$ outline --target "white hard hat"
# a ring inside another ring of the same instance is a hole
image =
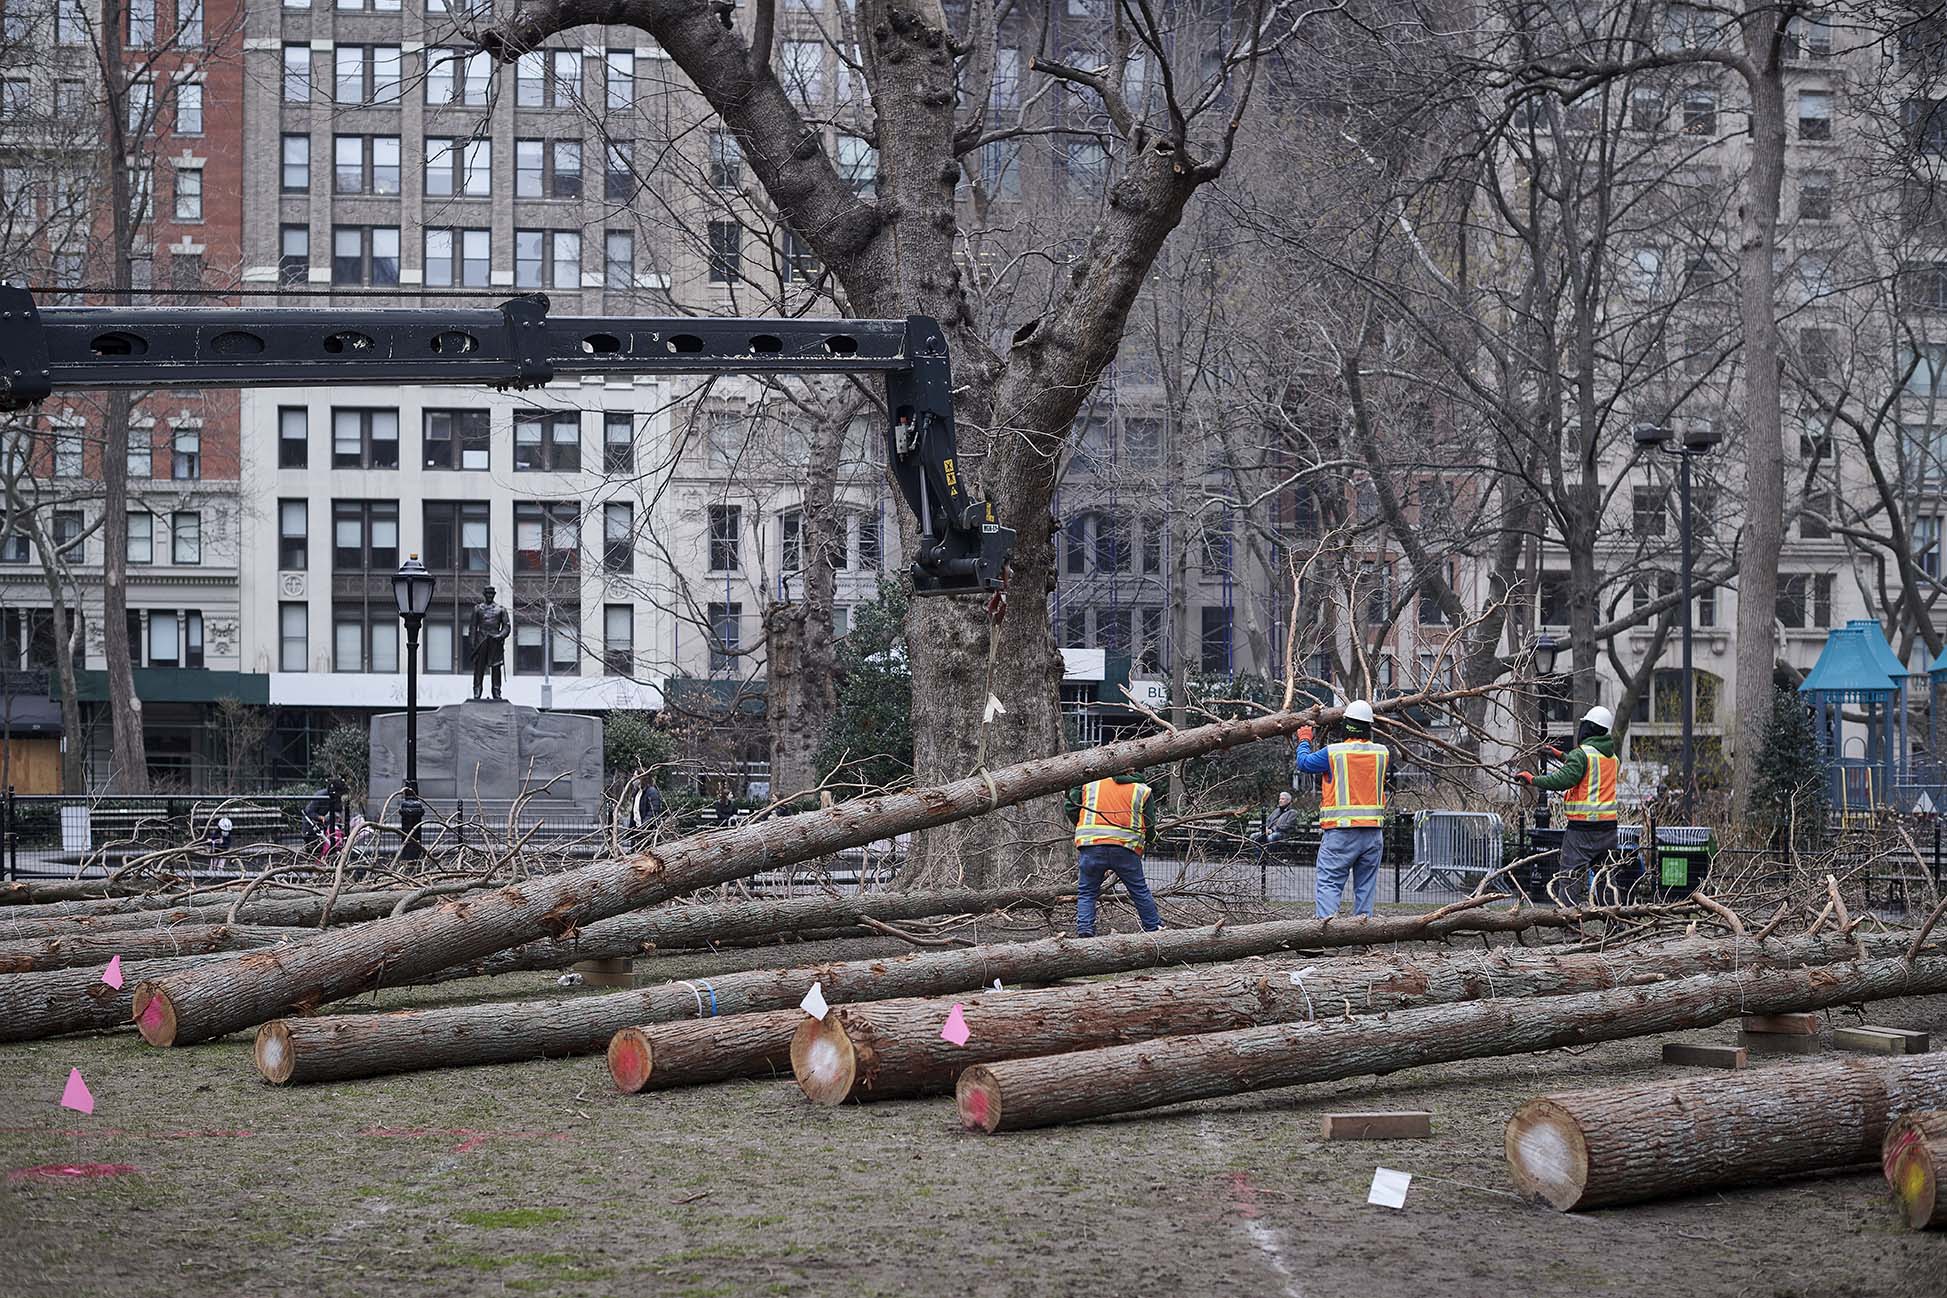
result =
[[[1373,709],[1369,702],[1361,699],[1352,701],[1345,710],[1344,717],[1346,721],[1370,724],[1374,719]]]
[[[231,832],[233,827],[232,822],[229,817],[222,817],[218,823],[218,827],[221,831],[226,833]]]
[[[1605,706],[1597,705],[1590,708],[1582,720],[1599,727],[1604,730],[1613,729],[1615,719],[1612,710]]]

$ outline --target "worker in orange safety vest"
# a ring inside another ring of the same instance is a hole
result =
[[[1390,754],[1386,746],[1370,739],[1375,716],[1368,700],[1355,700],[1346,707],[1341,722],[1344,739],[1312,749],[1313,728],[1300,727],[1295,769],[1302,774],[1324,775],[1319,814],[1321,841],[1316,868],[1315,913],[1321,919],[1337,914],[1349,873],[1353,883],[1355,915],[1373,916],[1379,871],[1383,856],[1383,833]]]
[[[1560,871],[1572,890],[1594,886],[1594,873],[1617,850],[1618,786],[1620,767],[1613,730],[1615,717],[1609,707],[1591,706],[1578,726],[1576,744],[1555,770],[1539,776],[1526,771],[1517,771],[1514,777],[1535,790],[1563,793],[1563,812],[1566,823],[1560,853]]]
[[[1091,782],[1067,794],[1068,817],[1075,825],[1074,841],[1078,850],[1077,935],[1083,937],[1093,936],[1100,888],[1109,872],[1121,879],[1136,907],[1144,932],[1162,928],[1159,908],[1146,882],[1143,857],[1155,835],[1152,809],[1157,793],[1136,774],[1121,774]]]

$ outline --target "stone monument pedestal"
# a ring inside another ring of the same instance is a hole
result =
[[[522,823],[546,822],[593,826],[605,821],[602,721],[596,717],[524,707],[502,700],[478,700],[420,711],[418,718],[418,770],[420,798],[427,804],[429,820],[448,818],[463,806],[468,816],[501,823],[522,793],[532,793],[523,806]],[[379,714],[371,720],[371,751],[367,815],[374,817],[405,783],[405,712]]]

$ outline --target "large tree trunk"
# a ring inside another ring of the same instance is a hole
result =
[[[259,1033],[259,1065],[272,1081],[316,1081],[424,1068],[595,1053],[621,1028],[694,1017],[717,1017],[796,1006],[815,980],[830,1003],[941,994],[977,988],[1124,972],[1177,962],[1215,962],[1284,950],[1429,939],[1461,931],[1508,932],[1579,924],[1575,913],[1531,909],[1514,912],[1473,909],[1442,916],[1396,916],[1347,922],[1311,920],[985,946],[781,970],[754,971],[572,1000],[450,1007],[432,1010],[278,1020]],[[265,1042],[275,1043],[268,1069]]]
[[[1536,1098],[1521,1106],[1507,1125],[1504,1142],[1513,1182],[1522,1194],[1563,1212],[1626,1203],[1873,1161],[1879,1157],[1890,1121],[1902,1114],[1947,1105],[1947,1056],[1923,1056],[1888,1060],[1838,1059],[1675,1083],[1664,1081]]]
[[[0,975],[68,969],[99,965],[118,955],[128,960],[240,950],[253,950],[295,940],[304,932],[293,928],[214,924],[203,924],[39,938],[22,942],[0,943]]]
[[[971,1036],[960,1046],[941,1037],[949,1006],[940,1000],[908,1000],[834,1009],[821,1020],[807,1016],[797,1027],[790,1054],[794,1075],[808,1099],[828,1105],[915,1096],[948,1090],[967,1067],[1001,1060],[1056,1055],[1160,1037],[1500,997],[1550,997],[1742,967],[1772,967],[1844,959],[1857,953],[1852,941],[1835,937],[1774,944],[1761,956],[1733,942],[1691,941],[1654,951],[1554,956],[1515,947],[1483,956],[1332,960],[1295,971],[1292,961],[1170,973],[1087,987],[988,993],[969,998],[962,1012]],[[1302,971],[1302,987],[1287,975]]]
[[[1226,749],[1336,718],[1339,710],[1316,708],[1194,728],[1026,762],[938,787],[896,793],[678,840],[650,853],[534,879],[499,891],[384,920],[138,986],[135,1011],[145,1039],[156,1045],[187,1044],[265,1022],[281,1013],[302,1013],[392,980],[406,980],[542,937],[562,938],[589,923],[715,884],[816,858],[875,840],[968,818],[1130,769]],[[1385,701],[1380,709],[1411,707],[1440,697],[1415,694]]]
[[[1947,1229],[1947,1194],[1943,1194],[1943,1182],[1947,1182],[1947,1108],[1938,1111],[1910,1112],[1896,1120],[1887,1131],[1881,1152],[1883,1171],[1891,1191],[1914,1229]]]
[[[80,930],[227,922],[237,897],[218,889],[170,894],[137,894],[0,908],[0,936],[8,940],[58,935],[66,924]],[[237,919],[263,925],[317,925],[329,899],[314,892],[293,893],[268,886],[250,894],[238,910]],[[388,890],[342,894],[329,904],[332,923],[357,923],[386,916],[421,890]],[[57,926],[37,932],[35,925]],[[428,898],[451,893],[427,893]],[[198,898],[213,900],[197,905]]]
[[[765,610],[766,654],[766,712],[770,743],[771,797],[790,797],[818,787],[825,773],[814,769],[813,757],[823,741],[837,707],[833,626],[836,562],[845,545],[845,520],[834,513],[836,478],[846,425],[860,411],[859,401],[834,393],[817,409],[799,513],[800,598],[772,603]],[[788,581],[794,574],[783,572],[781,578]]]
[[[1874,999],[1947,992],[1947,956],[1929,955],[1911,962],[1897,958],[1795,971],[1757,970],[1534,1001],[1499,1000],[1399,1012],[1386,1019],[1282,1025],[1175,1038],[1037,1059],[1018,1059],[966,1069],[957,1086],[960,1120],[971,1130],[1011,1131],[1221,1096],[1399,1070],[1460,1059],[1507,1055],[1706,1026],[1749,1013],[1802,1011]]]
[[[1774,688],[1777,575],[1785,514],[1779,329],[1776,316],[1777,238],[1786,139],[1785,100],[1779,30],[1785,12],[1768,6],[1753,6],[1741,19],[1749,67],[1745,77],[1751,101],[1749,171],[1745,184],[1740,261],[1740,309],[1742,330],[1745,487],[1738,561],[1734,743],[1733,822],[1743,821],[1749,806]]]
[[[225,959],[222,955],[195,955],[123,963],[124,986],[118,990],[101,981],[101,970],[93,968],[17,974],[0,977],[0,1043],[37,1040],[67,1033],[110,1029],[131,1023],[133,990],[140,980],[157,978]]]
[[[624,1093],[697,1085],[716,1081],[784,1074],[790,1070],[794,1028],[808,1015],[794,1009],[683,1023],[667,1023],[624,1028],[615,1033],[607,1048],[607,1062],[614,1085]]]

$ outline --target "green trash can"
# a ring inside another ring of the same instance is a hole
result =
[[[1714,837],[1708,826],[1658,826],[1655,833],[1655,864],[1652,872],[1660,896],[1667,898],[1687,897],[1706,880],[1716,848]]]

